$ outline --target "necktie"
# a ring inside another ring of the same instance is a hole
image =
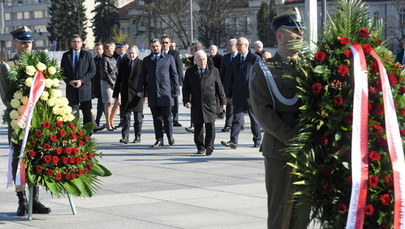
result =
[[[160,57],[158,55],[154,55],[154,61],[155,61]]]
[[[245,58],[242,54],[241,58],[241,62],[244,62]]]
[[[73,70],[76,71],[79,57],[77,52],[74,52],[73,56],[73,60],[72,67],[73,65]]]

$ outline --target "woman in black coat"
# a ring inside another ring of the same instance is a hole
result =
[[[186,71],[183,87],[183,103],[187,108],[191,108],[191,120],[194,125],[195,130],[194,133],[194,140],[198,150],[196,154],[203,154],[204,150],[207,156],[211,155],[214,149],[215,129],[215,122],[217,115],[218,104],[217,101],[219,101],[221,112],[226,104],[224,91],[221,82],[218,69],[207,65],[207,55],[202,49],[194,54],[194,58],[197,64]],[[206,134],[204,142],[204,137],[203,124],[205,124]]]
[[[141,72],[142,66],[142,61],[138,59],[138,50],[137,46],[133,46],[128,49],[128,57],[120,63],[118,75],[113,94],[114,98],[118,97],[119,93],[121,96],[121,106],[123,106],[125,112],[125,116],[123,122],[122,131],[121,129],[122,138],[119,142],[126,144],[129,142],[129,130],[131,118],[131,114],[133,111],[135,120],[134,122],[135,138],[133,143],[139,143],[141,140],[141,132],[143,120],[143,104],[144,98],[136,95],[137,84]]]

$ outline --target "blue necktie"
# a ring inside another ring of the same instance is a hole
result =
[[[241,62],[243,63],[245,59],[245,58],[242,54],[241,56]]]
[[[77,52],[74,52],[73,59],[73,64],[72,62],[73,70],[76,71],[79,57]]]

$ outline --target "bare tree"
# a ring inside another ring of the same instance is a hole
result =
[[[401,40],[405,35],[405,3],[401,0],[392,0],[391,3],[394,9],[394,13],[393,13],[386,15],[384,26],[385,26],[385,32],[384,30],[385,36],[386,38],[390,37],[391,39],[391,49],[395,50],[399,47],[396,45],[401,44]]]
[[[200,11],[196,15],[196,20],[198,31],[200,41],[207,45],[211,44],[215,44],[219,45],[226,40],[227,35],[229,35],[229,30],[226,25],[226,19],[230,16],[233,11],[235,7],[235,0],[195,0],[199,7],[200,7]]]

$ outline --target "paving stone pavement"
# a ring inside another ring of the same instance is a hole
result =
[[[104,130],[93,134],[99,148],[104,154],[101,163],[111,170],[113,175],[102,179],[101,188],[96,196],[89,198],[73,198],[77,209],[77,214],[73,216],[66,196],[59,198],[51,195],[44,190],[40,190],[40,199],[46,205],[52,208],[52,213],[48,215],[34,214],[31,222],[25,217],[15,217],[18,202],[13,188],[6,188],[7,157],[8,159],[7,128],[3,123],[0,127],[0,228],[97,228],[112,228],[167,229],[171,228],[200,229],[230,228],[237,229],[265,228],[267,213],[263,158],[257,148],[253,148],[249,120],[246,116],[245,131],[241,132],[238,148],[234,150],[221,146],[220,141],[229,139],[229,133],[220,132],[225,120],[217,120],[216,125],[217,133],[215,143],[215,151],[211,157],[195,155],[196,150],[193,140],[193,134],[187,133],[184,128],[190,124],[189,110],[183,107],[180,108],[180,121],[184,127],[174,127],[175,145],[156,149],[149,147],[155,142],[152,119],[149,109],[145,103],[145,119],[143,127],[142,142],[137,144],[131,143],[125,145],[118,142],[121,136],[120,130],[111,132]],[[4,111],[4,106],[0,104],[0,110]]]

